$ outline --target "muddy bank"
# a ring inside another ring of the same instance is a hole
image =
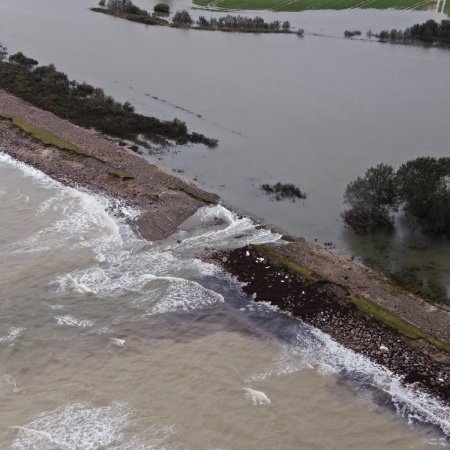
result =
[[[417,388],[434,395],[450,406],[450,356],[441,345],[446,345],[450,322],[449,314],[407,294],[387,292],[396,288],[365,267],[332,252],[301,240],[283,245],[277,244],[250,246],[230,251],[212,253],[211,258],[246,285],[242,289],[254,301],[268,301],[283,311],[312,325],[329,334],[334,340],[377,363],[385,366],[403,378],[404,383],[416,383]],[[409,328],[395,315],[390,316],[387,308],[379,307],[375,300],[396,310],[401,317],[409,317],[414,314],[420,315],[415,322],[420,322],[431,334],[440,336],[443,341],[434,341],[437,347],[426,340],[427,335],[416,336],[414,327]],[[364,309],[364,300],[374,309]],[[387,305],[394,299],[393,305]],[[369,315],[367,310],[374,314]]]
[[[188,180],[160,169],[120,146],[114,141],[96,132],[81,128],[46,111],[40,110],[0,89],[0,113],[20,118],[29,123],[48,131],[61,138],[79,147],[85,154],[64,150],[52,145],[47,146],[27,134],[20,128],[12,124],[11,120],[0,118],[0,150],[15,158],[41,170],[62,183],[100,193],[116,199],[121,199],[131,206],[137,207],[142,213],[133,225],[145,239],[154,240],[163,239],[174,233],[179,225],[207,202],[216,203],[219,197],[202,190]]]

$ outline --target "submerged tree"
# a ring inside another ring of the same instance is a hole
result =
[[[168,4],[164,3],[159,3],[154,6],[154,11],[157,12],[168,13],[170,12],[170,8]]]
[[[282,29],[286,31],[289,30],[290,30],[290,22],[288,21],[284,21],[282,25]]]
[[[5,60],[8,54],[7,49],[6,47],[1,44],[0,45],[0,62]]]
[[[131,0],[108,0],[106,5],[108,9],[113,10],[111,11],[121,12],[129,14],[139,15],[143,15],[147,16],[148,12],[140,8],[133,4]]]
[[[359,177],[355,180],[348,184],[344,194],[344,201],[352,207],[343,213],[344,220],[353,228],[358,232],[365,232],[370,231],[382,226],[392,226],[393,222],[391,212],[396,209],[397,205],[395,177],[394,169],[390,165],[380,164],[375,167],[369,168],[363,177]]]
[[[446,232],[450,231],[450,157],[437,158],[431,157],[421,157],[403,164],[397,172],[397,183],[398,197],[404,204],[404,211],[420,220],[424,226],[425,230],[431,232]]]
[[[172,19],[172,22],[179,25],[190,25],[194,22],[192,18],[187,10],[180,10],[182,11],[177,11],[174,15]]]
[[[367,170],[364,177],[360,177],[348,184],[344,194],[345,203],[350,204],[351,208],[343,213],[344,220],[358,232],[367,232],[383,226],[392,226],[393,222],[392,214],[400,205],[403,211],[420,224],[425,232],[450,232],[450,158],[419,157],[404,164],[395,172],[391,166],[382,164]]]

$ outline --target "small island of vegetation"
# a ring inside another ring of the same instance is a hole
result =
[[[91,8],[92,11],[106,14],[132,21],[151,25],[168,26],[178,28],[180,27],[200,30],[221,31],[232,31],[256,33],[292,33],[290,22],[288,21],[281,22],[278,20],[268,23],[261,17],[257,17],[251,18],[238,15],[236,16],[228,15],[223,17],[207,19],[201,15],[195,24],[194,21],[187,10],[176,11],[172,18],[171,22],[151,14],[137,7],[129,0],[109,0],[105,3],[101,3],[102,8]],[[170,12],[162,10],[165,4],[159,4],[154,7],[159,7],[154,11]],[[299,30],[296,34],[303,36],[304,30]]]
[[[296,185],[289,183],[284,184],[279,182],[273,185],[267,184],[262,184],[260,187],[265,193],[269,195],[273,198],[278,201],[289,199],[294,202],[298,199],[306,199],[306,194],[301,191]]]
[[[164,13],[168,14],[170,12],[170,8],[168,4],[164,3],[159,3],[154,6],[154,11],[157,12]]]
[[[189,143],[201,143],[211,147],[217,146],[218,141],[197,133],[189,133],[185,123],[176,118],[171,121],[163,121],[153,117],[148,117],[134,112],[134,108],[129,102],[119,103],[101,89],[92,86],[84,82],[80,83],[69,79],[66,74],[57,70],[53,64],[45,66],[39,66],[37,61],[26,56],[21,51],[8,57],[6,47],[0,45],[0,87],[38,107],[52,112],[58,116],[86,128],[94,128],[103,133],[123,139],[131,140],[142,145],[146,145],[146,139],[163,146],[173,142],[180,145]]]

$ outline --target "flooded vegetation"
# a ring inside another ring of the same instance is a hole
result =
[[[400,209],[410,217],[412,227],[419,226],[426,233],[446,234],[450,233],[450,158],[420,157],[402,164],[396,173],[392,166],[381,164],[366,171],[364,177],[359,177],[348,185],[344,194],[345,202],[351,205],[351,209],[343,213],[344,220],[358,232],[372,231],[380,227],[392,227],[394,223],[393,213]]]
[[[389,42],[395,44],[416,44],[429,45],[433,44],[437,45],[446,46],[450,46],[450,20],[442,20],[439,24],[434,20],[428,20],[427,22],[420,24],[416,24],[403,30],[391,29],[393,30],[384,30],[374,35],[377,38],[382,42]],[[368,36],[371,37],[371,32]]]
[[[4,46],[3,57],[0,61],[0,87],[28,101],[36,106],[53,112],[57,115],[87,128],[93,127],[103,133],[125,139],[136,139],[140,136],[162,145],[166,145],[171,141],[181,144],[191,143],[201,143],[214,148],[217,144],[217,140],[206,137],[198,133],[189,134],[185,123],[177,119],[170,121],[162,121],[154,117],[148,117],[134,112],[134,108],[129,102],[119,103],[112,97],[104,93],[103,89],[94,87],[84,82],[80,83],[69,79],[67,75],[57,70],[53,64],[45,66],[38,66],[38,61],[25,56],[22,52],[10,55],[6,62],[6,51]]]
[[[176,11],[171,19],[171,23],[158,17],[152,16],[146,11],[138,8],[128,0],[125,2],[110,2],[106,4],[107,9],[101,8],[91,8],[91,11],[108,14],[120,18],[148,25],[155,25],[177,27],[187,27],[193,29],[208,31],[234,31],[254,33],[290,33],[290,25],[289,21],[281,22],[277,20],[267,23],[263,18],[258,16],[253,18],[239,15],[235,16],[231,15],[224,16],[217,18],[213,17],[209,20],[202,16],[198,18],[196,25],[189,12],[185,9]],[[163,7],[159,6],[160,10]],[[159,4],[154,7],[158,7]]]
[[[295,202],[298,199],[306,199],[307,195],[303,192],[295,185],[291,183],[286,183],[284,184],[279,182],[273,185],[267,184],[261,184],[261,189],[267,194],[274,199],[278,201],[282,200],[289,199]]]

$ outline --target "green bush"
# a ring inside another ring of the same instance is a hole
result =
[[[306,199],[306,194],[301,191],[298,187],[293,184],[289,183],[285,184],[279,182],[274,185],[264,184],[259,187],[268,194],[271,195],[278,201],[286,199],[291,199],[293,202],[297,199]]]
[[[170,12],[170,8],[168,4],[164,3],[158,3],[158,4],[154,6],[154,11],[157,12],[168,13]]]

